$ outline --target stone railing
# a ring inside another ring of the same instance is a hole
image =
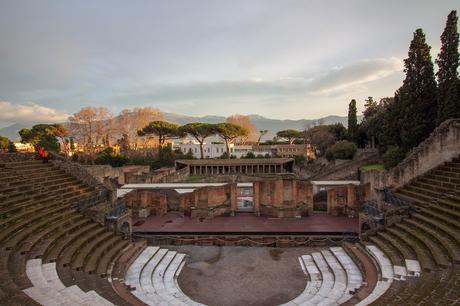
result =
[[[125,214],[127,211],[126,205],[124,200],[122,197],[121,199],[117,199],[117,200],[113,208],[106,213],[106,219],[112,220],[117,219],[121,216]]]
[[[77,204],[77,207],[79,211],[83,211],[104,201],[107,201],[109,197],[108,190],[104,189],[100,190],[97,190],[93,192],[89,195],[85,197],[80,199]]]
[[[75,162],[72,162],[64,157],[55,153],[50,152],[51,160],[54,165],[59,168],[63,170],[67,173],[71,175],[80,181],[88,185],[96,188],[96,191],[105,196],[109,204],[113,204],[117,193],[110,188],[101,183],[83,166]]]
[[[451,119],[444,122],[433,131],[428,138],[411,151],[405,159],[395,167],[387,171],[383,170],[373,170],[362,173],[361,179],[362,183],[371,183],[371,189],[383,191],[384,187],[394,188],[398,188],[408,183],[415,178],[444,163],[460,155],[460,119]]]

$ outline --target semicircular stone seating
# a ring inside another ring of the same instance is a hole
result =
[[[299,258],[300,265],[307,277],[307,284],[305,289],[299,296],[285,304],[290,306],[299,305],[305,306],[316,305],[341,305],[353,298],[355,292],[365,284],[361,270],[355,262],[342,247],[332,247],[327,250],[323,250],[320,252],[315,252],[310,255],[304,255]],[[366,247],[367,255],[374,259],[374,263],[379,273],[379,279],[368,296],[352,305],[367,305],[375,301],[388,290],[395,277],[395,271],[399,271],[399,268],[394,267],[384,253],[375,246],[371,245]],[[405,278],[398,276],[397,279],[404,280]]]
[[[129,251],[135,255],[145,246],[145,242],[136,244],[132,243],[78,211],[77,206],[78,202],[97,191],[96,187],[84,184],[51,163],[45,164],[26,155],[16,154],[0,154],[0,305],[132,305],[137,303],[129,302],[115,291],[109,278],[111,269],[121,255]],[[129,300],[138,300],[132,295]],[[128,290],[125,296],[130,295]]]
[[[177,278],[185,263],[185,255],[178,252],[151,246],[146,248],[134,261],[128,269],[125,278],[125,284],[131,288],[133,294],[147,305],[163,306],[170,305],[204,305],[194,301],[182,292],[177,282]]]

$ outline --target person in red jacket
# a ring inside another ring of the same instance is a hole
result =
[[[38,155],[38,159],[41,160],[43,159],[43,155],[45,151],[43,147],[39,146],[41,147],[38,147],[37,151]]]

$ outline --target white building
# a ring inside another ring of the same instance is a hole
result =
[[[245,156],[249,153],[253,153],[256,157],[260,155],[264,156],[268,154],[269,156],[273,156],[272,151],[268,146],[266,150],[264,150],[259,148],[259,146],[256,150],[253,145],[237,145],[239,146],[234,146],[232,155],[233,155],[238,158]]]
[[[272,151],[269,147],[267,150],[254,149],[252,145],[241,145],[235,146],[234,144],[230,144],[230,154],[238,158],[245,156],[250,152],[254,153],[255,156],[261,155],[265,156],[267,154],[272,156]],[[224,143],[205,143],[203,146],[204,158],[217,158],[222,156],[226,151],[226,147]],[[182,143],[175,145],[186,155],[190,150],[195,158],[201,158],[200,149],[200,145],[196,141],[192,141],[187,143]]]
[[[217,158],[222,156],[226,152],[226,148],[225,144],[221,143],[205,143],[203,146],[204,158]],[[176,146],[186,155],[190,150],[195,158],[201,158],[200,145],[196,142],[181,143]],[[233,154],[234,145],[230,143],[230,154]]]

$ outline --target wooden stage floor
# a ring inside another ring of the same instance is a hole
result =
[[[252,214],[246,213],[239,213],[233,217],[227,217],[221,216],[210,219],[200,220],[196,218],[186,217],[182,217],[175,215],[155,216],[151,216],[147,218],[133,218],[133,233],[182,234],[248,234],[252,235],[259,234],[263,235],[272,234],[295,234],[304,235],[309,234],[313,235],[330,234],[357,234],[359,231],[359,222],[358,218],[336,217],[324,214],[317,214],[299,219],[295,218],[280,218],[258,217]]]

